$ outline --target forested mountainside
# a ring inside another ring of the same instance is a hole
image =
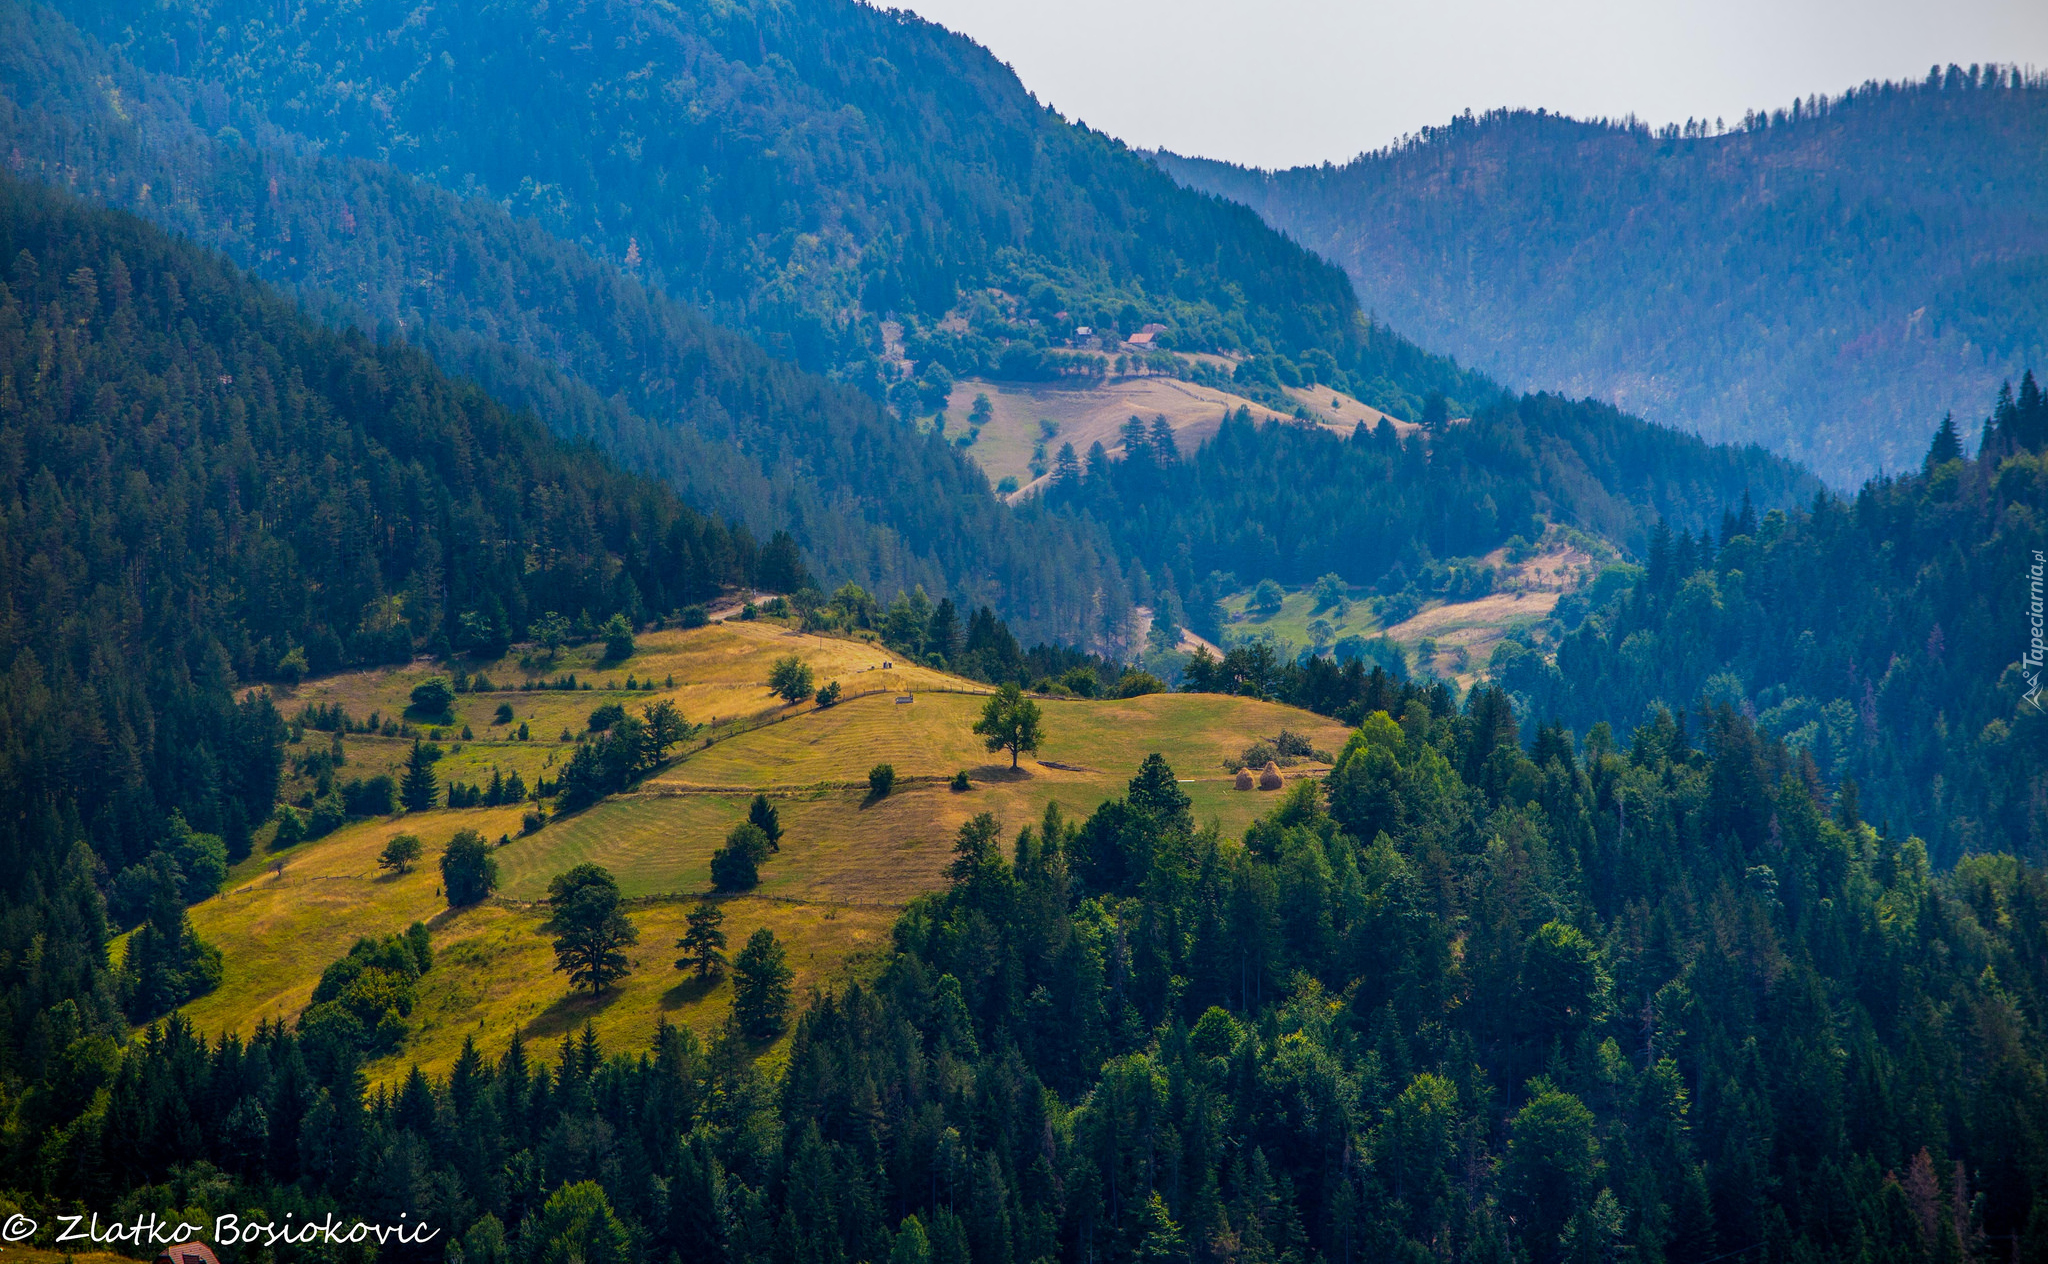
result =
[[[1115,462],[1099,444],[1085,457],[1064,450],[1043,497],[1051,505],[1103,523],[1158,591],[1172,591],[1194,612],[1219,596],[1217,573],[1306,584],[1326,574],[1395,593],[1437,559],[1483,555],[1515,536],[1535,541],[1550,521],[1574,525],[1637,550],[1646,547],[1664,521],[1708,522],[1757,491],[1779,505],[1807,499],[1822,488],[1817,479],[1761,449],[1720,446],[1655,428],[1601,404],[1543,395],[1509,396],[1479,410],[1472,420],[1400,439],[1387,421],[1370,433],[1361,423],[1348,438],[1320,428],[1256,425],[1241,413],[1195,452],[1182,454],[1167,427],[1127,423]],[[1195,613],[1198,629],[1218,636]]]
[[[427,1221],[451,1260],[958,1262],[1476,1260],[2036,1260],[2048,1246],[2048,1082],[2041,1015],[2048,1004],[2048,878],[2008,856],[1978,855],[1936,874],[1920,841],[1878,831],[1815,786],[1811,762],[1726,707],[1682,728],[1667,713],[1619,747],[1602,724],[1583,739],[1547,726],[1525,750],[1505,696],[1483,689],[1462,713],[1411,695],[1399,717],[1368,715],[1325,783],[1305,780],[1239,841],[1195,826],[1172,769],[1153,755],[1119,796],[1082,821],[973,819],[959,831],[949,887],[904,912],[879,979],[816,998],[798,1023],[778,1082],[765,1077],[736,1024],[707,1041],[664,1023],[648,1048],[604,1049],[587,1026],[558,1050],[469,1044],[448,1074],[366,1094],[351,1059],[278,1022],[248,1039],[210,1039],[176,1022],[123,1051],[81,1040],[62,1051],[7,1116],[6,1178],[32,1212],[59,1196],[136,1213]]]
[[[1965,412],[2028,364],[2048,363],[2048,184],[2048,80],[2007,67],[1946,67],[1919,83],[1877,84],[1755,115],[1658,129],[1517,110],[1464,118],[1349,163],[1268,173],[1162,153],[1159,163],[1187,183],[1246,203],[1301,242],[1346,267],[1365,306],[1418,340],[1521,389],[1596,395],[1655,422],[1698,431],[1711,440],[1755,441],[1807,463],[1837,487],[1852,488],[1877,471],[1912,469],[1945,411]]]
[[[320,146],[236,116],[265,144],[216,137],[199,125],[224,106],[217,87],[141,72],[91,43],[52,10],[8,0],[0,8],[0,140],[16,170],[149,218],[225,253],[330,318],[418,342],[448,371],[477,378],[504,402],[530,407],[559,432],[596,442],[631,467],[666,479],[699,509],[748,526],[760,538],[789,529],[824,582],[855,581],[881,594],[923,586],[966,603],[996,603],[1029,637],[1086,641],[1097,595],[1125,588],[1107,544],[1087,528],[1004,511],[969,458],[898,425],[872,399],[772,358],[749,340],[720,330],[666,295],[483,198],[460,198],[385,165],[323,154]]]
[[[568,446],[470,384],[448,380],[417,350],[316,327],[293,306],[207,253],[133,219],[1,176],[0,183],[0,657],[0,823],[6,856],[1,1049],[50,1051],[56,1024],[100,1030],[138,982],[108,975],[97,881],[187,844],[237,860],[272,811],[278,790],[282,722],[266,697],[236,699],[241,681],[411,658],[416,649],[502,645],[512,627],[548,611],[646,616],[750,580],[794,582],[799,561],[786,536],[765,545],[688,509],[662,484],[621,473],[594,449]],[[175,944],[184,901],[173,870],[163,928]]]
[[[2048,719],[2038,703],[2039,662],[2028,666],[2030,603],[2038,603],[2042,552],[2048,549],[2048,406],[2030,372],[2016,393],[2004,389],[1979,439],[1966,447],[1953,426],[1943,428],[1918,474],[1873,479],[1854,498],[1818,497],[1808,510],[1729,518],[1716,536],[1657,533],[1638,582],[1588,614],[1549,662],[1524,647],[1504,644],[1493,660],[1494,677],[1521,698],[1528,714],[1578,725],[1637,722],[1658,702],[1674,706],[1701,699],[1741,706],[1768,732],[1811,752],[1819,777],[1857,783],[1864,815],[1927,839],[1939,864],[1981,851],[2012,850],[2048,862]]]
[[[1160,322],[1163,347],[1324,354],[1369,397],[1372,383],[1416,404],[1431,390],[1476,403],[1491,385],[1362,320],[1343,273],[1268,229],[1242,207],[1184,189],[1119,142],[1051,113],[985,48],[914,15],[840,0],[800,6],[682,3],[532,7],[511,2],[426,10],[406,1],[280,7],[263,0],[58,5],[86,31],[141,67],[203,84],[197,105],[209,131],[285,129],[344,155],[381,160],[457,192],[486,196],[761,338],[777,354],[879,391],[888,384],[880,319],[893,313],[916,332],[951,314],[994,343],[1040,348],[1082,326],[1128,334]]]
[[[690,503],[766,534],[788,528],[828,587],[850,579],[884,596],[919,585],[964,607],[991,603],[1028,638],[1101,645],[1119,637],[1130,607],[1167,587],[1191,603],[1213,570],[1255,580],[1269,557],[1291,575],[1299,552],[1220,539],[1200,522],[1229,519],[1274,540],[1302,531],[1300,469],[1322,446],[1286,430],[1239,442],[1195,488],[1209,498],[1185,520],[1123,522],[1095,497],[1004,510],[967,457],[898,423],[867,397],[770,358],[748,341],[719,331],[669,298],[644,269],[623,271],[483,197],[459,198],[388,165],[336,155],[235,105],[216,82],[144,73],[85,38],[48,8],[0,4],[9,37],[0,44],[0,136],[26,171],[152,218],[220,249],[329,314],[418,341],[448,370],[473,375],[496,394],[674,484]],[[1760,505],[1792,504],[1810,494],[1802,471],[1755,453],[1706,453],[1689,438],[1619,420],[1601,405],[1552,402],[1532,414],[1531,426],[1495,447],[1468,444],[1459,454],[1485,462],[1489,496],[1513,506],[1460,525],[1457,542],[1484,551],[1524,528],[1529,510],[1548,512],[1638,546],[1659,513],[1702,529],[1748,485]],[[1368,480],[1386,477],[1386,462],[1346,462],[1320,493],[1351,502],[1402,495]],[[1345,372],[1322,351],[1313,357],[1259,356],[1247,369],[1327,381]],[[1378,554],[1440,552],[1447,540],[1400,534],[1368,559],[1338,567],[1367,581],[1386,568]],[[934,355],[973,357],[979,334],[931,330]],[[1452,379],[1400,371],[1404,389],[1469,390]],[[1446,463],[1441,480],[1468,478]],[[1587,439],[1627,431],[1627,442]],[[1406,534],[1412,522],[1378,523]]]

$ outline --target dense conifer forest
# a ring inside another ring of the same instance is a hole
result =
[[[244,681],[410,659],[417,649],[502,645],[513,627],[547,610],[624,612],[637,620],[760,576],[764,558],[794,565],[793,548],[771,548],[685,508],[665,486],[623,474],[590,448],[571,448],[469,384],[447,380],[417,350],[314,327],[290,302],[242,278],[227,263],[130,218],[0,176],[0,595],[0,798],[8,853],[3,1048],[35,1065],[77,1033],[103,1030],[119,1007],[153,1016],[204,986],[204,955],[181,928],[183,903],[209,894],[277,801],[283,721],[265,695],[243,693]],[[121,874],[139,885],[151,928],[144,941],[169,959],[152,982],[149,952],[130,958],[130,978],[109,974],[100,883]]]
[[[1978,408],[2000,381],[2048,358],[2048,223],[2039,142],[2048,120],[2048,87],[2037,73],[2007,66],[1946,66],[1913,83],[1869,83],[1841,95],[1655,129],[1634,120],[1584,121],[1527,109],[1464,117],[1348,163],[1267,173],[1162,153],[1161,165],[1192,185],[1247,203],[1284,232],[1347,268],[1367,308],[1413,337],[1517,388],[1595,395],[1651,420],[1723,441],[1757,442],[1805,462],[1838,488],[1852,488],[1873,473],[1911,469],[1943,412]]]

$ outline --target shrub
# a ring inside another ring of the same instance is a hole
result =
[[[445,715],[455,699],[455,693],[447,677],[434,676],[413,688],[410,695],[412,707],[424,715]]]
[[[498,881],[498,867],[484,838],[476,830],[462,830],[451,838],[439,864],[450,907],[462,907],[480,902],[496,888]]]
[[[605,660],[614,662],[623,660],[631,656],[635,648],[632,627],[623,614],[614,613],[604,626],[602,632],[606,645]]]
[[[704,605],[697,604],[684,607],[680,612],[679,619],[680,626],[685,629],[691,629],[705,626],[708,622],[708,613]]]
[[[521,835],[529,835],[538,831],[545,826],[547,819],[546,814],[542,811],[538,809],[525,813],[522,819]]]
[[[955,773],[949,784],[952,791],[959,792],[965,792],[972,788],[968,772],[963,769]]]
[[[759,881],[758,870],[769,854],[770,846],[767,835],[757,826],[748,821],[735,826],[728,835],[724,846],[713,853],[710,866],[714,886],[723,891],[743,891],[752,889]]]
[[[870,800],[878,800],[886,797],[892,792],[896,776],[893,765],[884,763],[874,766],[868,775],[869,793]]]
[[[494,716],[493,723],[499,725],[508,725],[514,720],[514,708],[508,703],[501,703],[497,706]]]
[[[1118,680],[1115,696],[1119,698],[1132,698],[1166,691],[1165,683],[1157,676],[1149,672],[1128,669]]]
[[[380,868],[388,869],[400,874],[408,873],[412,865],[419,860],[423,852],[422,842],[418,836],[410,833],[401,833],[391,838],[380,854],[378,862]]]
[[[352,778],[342,789],[342,805],[348,809],[348,815],[389,815],[397,810],[397,785],[385,771],[369,778]]]

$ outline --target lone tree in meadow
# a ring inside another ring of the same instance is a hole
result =
[[[622,948],[637,941],[638,933],[623,911],[616,881],[603,866],[585,863],[555,877],[550,884],[548,902],[554,913],[540,928],[555,935],[556,970],[568,972],[572,987],[587,987],[599,995],[631,969]]]
[[[423,851],[422,842],[416,834],[402,833],[391,838],[379,856],[378,864],[382,868],[389,869],[399,874],[409,872],[412,865],[420,859]]]
[[[789,704],[799,703],[812,695],[814,677],[812,668],[796,654],[791,654],[778,659],[773,663],[768,681],[769,687]]]
[[[787,964],[785,950],[768,928],[762,927],[754,932],[733,963],[734,983],[733,1013],[742,1031],[751,1039],[764,1040],[779,1034],[785,1023],[790,1001],[790,984],[794,974]]]
[[[1035,701],[1024,697],[1018,684],[1008,683],[989,699],[972,731],[983,738],[988,752],[1007,750],[1012,754],[1012,768],[1017,768],[1021,753],[1038,751],[1042,737],[1040,709]]]
[[[465,829],[455,834],[450,840],[439,864],[450,908],[464,907],[481,902],[497,887],[498,869],[489,845],[477,830]]]
[[[706,900],[686,915],[686,931],[675,945],[684,954],[674,962],[677,969],[695,969],[698,979],[705,980],[725,966],[727,961],[723,951],[727,943],[727,938],[721,927],[725,916],[722,909]]]

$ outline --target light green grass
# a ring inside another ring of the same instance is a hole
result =
[[[1307,625],[1319,618],[1331,623],[1335,640],[1350,636],[1370,637],[1379,635],[1383,629],[1362,600],[1353,600],[1348,615],[1340,617],[1334,606],[1317,613],[1313,593],[1308,590],[1286,592],[1280,611],[1270,615],[1248,612],[1249,591],[1226,598],[1220,603],[1231,621],[1225,625],[1225,645],[1252,636],[1269,635],[1298,652],[1314,644]]]

